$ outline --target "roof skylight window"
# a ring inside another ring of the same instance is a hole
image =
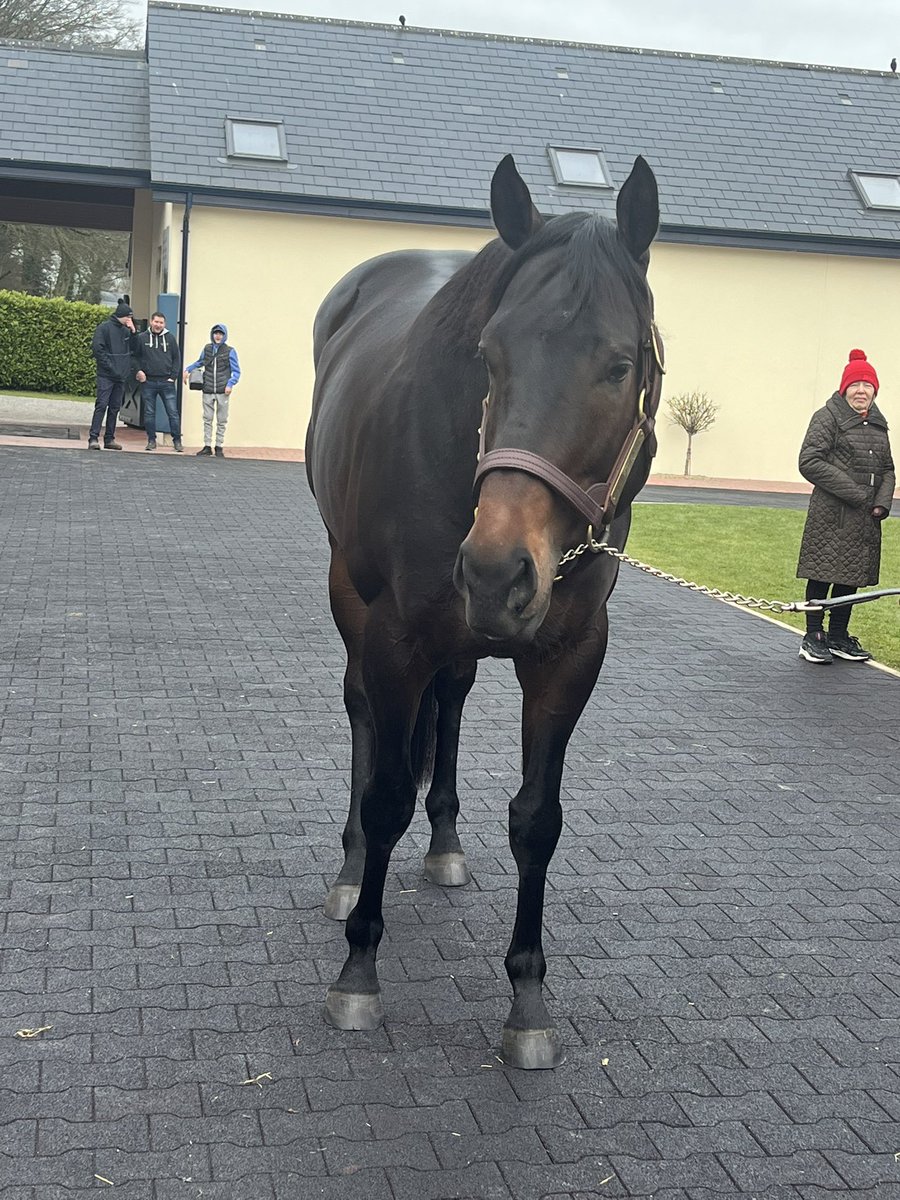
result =
[[[279,121],[259,121],[251,119],[226,118],[226,135],[227,155],[231,158],[248,158],[281,161],[287,160],[283,122]]]
[[[612,188],[613,184],[606,163],[599,149],[548,146],[548,151],[551,163],[557,181],[560,185],[599,188]]]
[[[900,174],[870,174],[851,171],[850,176],[866,207],[873,209],[883,209],[900,210]]]

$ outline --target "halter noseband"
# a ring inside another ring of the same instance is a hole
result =
[[[656,451],[654,427],[661,394],[662,378],[665,373],[662,343],[655,325],[651,323],[649,335],[642,342],[642,376],[635,421],[614,463],[607,480],[584,489],[556,466],[539,455],[527,450],[510,448],[485,451],[485,428],[489,396],[484,399],[479,445],[478,463],[473,484],[476,500],[483,477],[492,470],[503,469],[522,471],[540,479],[577,509],[588,521],[588,546],[594,541],[593,530],[603,530],[611,524],[620,498],[641,448],[647,443],[651,459]]]

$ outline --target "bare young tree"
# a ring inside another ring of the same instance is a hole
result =
[[[0,0],[0,39],[53,43],[59,45],[130,49],[140,47],[140,24],[131,16],[122,0]]]
[[[695,436],[711,427],[715,421],[719,406],[713,403],[705,392],[691,392],[678,395],[667,400],[668,419],[686,432],[688,441],[684,470],[684,476],[691,476],[692,442]]]

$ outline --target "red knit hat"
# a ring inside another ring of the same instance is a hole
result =
[[[852,349],[849,355],[849,361],[843,370],[839,390],[842,395],[846,393],[847,388],[852,384],[860,381],[872,384],[877,395],[879,387],[877,374],[874,368],[867,360],[865,353],[859,349]]]

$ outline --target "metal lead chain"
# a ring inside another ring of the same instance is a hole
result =
[[[560,567],[575,560],[589,550],[593,553],[605,553],[656,578],[676,584],[680,587],[747,608],[780,613],[815,611],[849,603],[858,603],[881,598],[887,595],[899,595],[900,589],[893,588],[875,592],[858,594],[820,603],[803,601],[785,602],[749,597],[691,582],[642,562],[609,545],[607,541],[597,542],[589,526],[587,542],[565,552],[559,563]]]

